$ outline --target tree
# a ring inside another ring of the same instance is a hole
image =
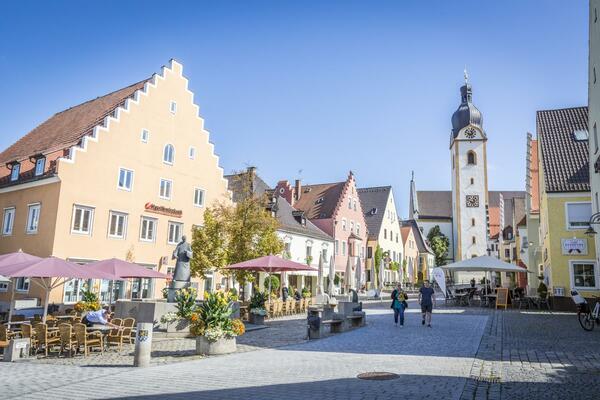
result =
[[[436,225],[432,228],[431,228],[427,236],[428,242],[430,246],[434,253],[436,266],[441,266],[446,264],[446,259],[448,251],[449,245],[449,240],[441,231],[439,225]]]
[[[374,269],[375,277],[374,281],[376,281],[378,285],[382,286],[384,282],[379,282],[379,279],[380,275],[379,269],[384,267],[382,262],[383,260],[383,252],[382,248],[378,244],[375,251],[374,258]]]
[[[228,265],[271,254],[281,254],[285,246],[276,233],[279,223],[267,208],[267,201],[266,197],[255,195],[251,189],[250,174],[239,174],[240,183],[238,187],[240,195],[235,205],[219,203],[207,208],[204,214],[204,225],[194,230],[192,243],[193,257],[190,263],[192,275],[205,277],[208,272],[216,270],[225,275],[231,275],[230,271],[223,268]],[[244,271],[235,271],[236,280],[242,283],[252,279],[252,274]]]

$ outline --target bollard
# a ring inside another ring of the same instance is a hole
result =
[[[134,362],[134,367],[147,367],[150,365],[151,355],[152,337],[153,323],[137,323],[137,329],[135,345]]]

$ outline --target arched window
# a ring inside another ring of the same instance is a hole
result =
[[[475,218],[472,218],[471,220],[472,226],[475,226]]]
[[[173,164],[174,156],[174,149],[173,145],[169,144],[168,144],[164,146],[163,155],[163,161],[168,164]]]
[[[474,151],[469,151],[467,154],[467,161],[469,165],[476,165],[476,155]]]

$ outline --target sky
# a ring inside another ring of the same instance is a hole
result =
[[[524,190],[526,133],[535,133],[535,114],[537,110],[587,105],[588,6],[585,0],[421,1],[306,1],[72,1],[4,1],[0,18],[0,149],[7,147],[54,113],[146,78],[174,58],[181,63],[225,173],[256,166],[261,177],[273,187],[278,180],[301,178],[305,184],[343,181],[352,169],[360,187],[393,185],[399,215],[407,217],[410,174],[414,170],[418,190],[450,190],[450,117],[459,105],[465,65],[473,88],[473,103],[482,111],[488,140],[488,182],[491,190]]]

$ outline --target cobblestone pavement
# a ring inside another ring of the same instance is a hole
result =
[[[583,332],[574,315],[542,312],[494,311],[476,308],[462,309],[438,309],[433,320],[433,328],[422,327],[416,304],[410,304],[406,326],[400,329],[393,326],[387,303],[367,305],[368,325],[360,329],[311,342],[305,340],[305,322],[299,319],[272,321],[272,328],[251,332],[240,338],[241,352],[226,356],[197,359],[170,354],[161,356],[164,360],[147,369],[138,369],[122,365],[112,366],[110,362],[81,364],[60,360],[42,360],[13,364],[0,363],[0,398],[40,399],[65,398],[122,398],[267,399],[314,397],[321,399],[508,399],[598,399],[600,391],[600,332]],[[357,373],[383,371],[399,374],[399,379],[386,381],[367,381],[356,379]],[[193,353],[184,343],[193,341],[179,339],[182,353]],[[176,345],[165,341],[169,353]],[[161,352],[157,341],[154,351]]]

